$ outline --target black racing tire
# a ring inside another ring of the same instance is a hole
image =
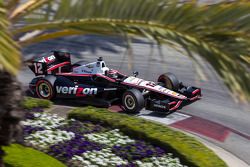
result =
[[[38,97],[43,99],[52,100],[55,96],[55,91],[52,84],[47,80],[45,79],[39,79],[41,80],[37,81],[36,86],[36,93]]]
[[[163,86],[171,90],[177,91],[178,90],[180,86],[180,82],[179,81],[175,75],[171,73],[165,73],[161,75],[158,78],[158,82],[162,83]]]
[[[127,90],[123,95],[122,100],[122,104],[126,111],[130,113],[136,113],[143,109],[145,104],[144,102],[144,98],[142,94],[139,90],[135,89],[129,89],[131,90]]]

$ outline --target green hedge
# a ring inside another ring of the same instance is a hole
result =
[[[7,155],[4,158],[4,162],[6,167],[66,167],[64,164],[48,155],[39,151],[33,149],[29,147],[25,147],[17,144],[11,144],[13,145],[3,147],[3,149]]]
[[[142,139],[151,143],[155,145],[159,146],[169,152],[174,154],[174,156],[179,157],[182,163],[191,167],[226,167],[227,165],[215,154],[201,143],[194,138],[186,135],[182,132],[176,131],[165,126],[160,124],[151,122],[144,119],[139,118],[130,116],[126,114],[117,113],[113,113],[105,109],[96,108],[92,107],[88,107],[84,108],[78,108],[73,110],[69,113],[68,117],[80,120],[88,120],[97,123],[101,123],[105,125],[109,126],[113,128],[119,128],[123,132],[128,135],[134,138]]]
[[[22,103],[22,107],[26,109],[31,109],[36,107],[49,108],[52,104],[52,102],[48,100],[39,99],[37,98],[25,97],[23,102]]]

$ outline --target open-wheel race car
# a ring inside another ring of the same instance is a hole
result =
[[[29,88],[32,93],[40,98],[46,99],[63,98],[78,98],[86,104],[95,105],[95,104],[102,105],[106,107],[115,104],[121,105],[124,110],[128,112],[138,112],[145,107],[148,110],[167,113],[171,113],[194,101],[200,99],[201,95],[201,89],[191,86],[186,86],[179,82],[173,73],[165,73],[160,75],[157,82],[148,81],[137,77],[138,72],[134,72],[133,76],[127,76],[116,70],[108,68],[101,57],[96,61],[91,63],[87,63],[82,61],[72,64],[71,62],[70,53],[61,51],[54,51],[48,56],[46,56],[35,59],[29,66],[36,76],[29,84]]]

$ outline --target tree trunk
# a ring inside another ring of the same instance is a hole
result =
[[[20,121],[23,117],[23,112],[21,108],[20,103],[22,99],[22,93],[20,84],[17,80],[16,77],[13,76],[9,73],[5,71],[0,71],[0,167],[5,166],[3,165],[3,161],[2,159],[4,155],[4,153],[1,149],[2,146],[7,145],[16,140],[16,141],[20,139],[22,132],[22,128],[20,124]]]

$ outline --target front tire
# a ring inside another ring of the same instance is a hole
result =
[[[138,112],[144,108],[144,98],[142,94],[139,90],[135,89],[131,89],[127,91],[123,94],[122,101],[123,106],[127,112],[134,113]]]
[[[42,79],[38,81],[36,85],[36,92],[38,97],[44,99],[50,100],[53,99],[53,98],[55,95],[54,89],[51,83],[48,81],[44,79]]]
[[[165,87],[171,90],[178,91],[179,87],[180,87],[180,83],[175,75],[171,73],[165,73],[161,75],[160,75],[158,79],[158,82],[162,83],[164,87]]]

